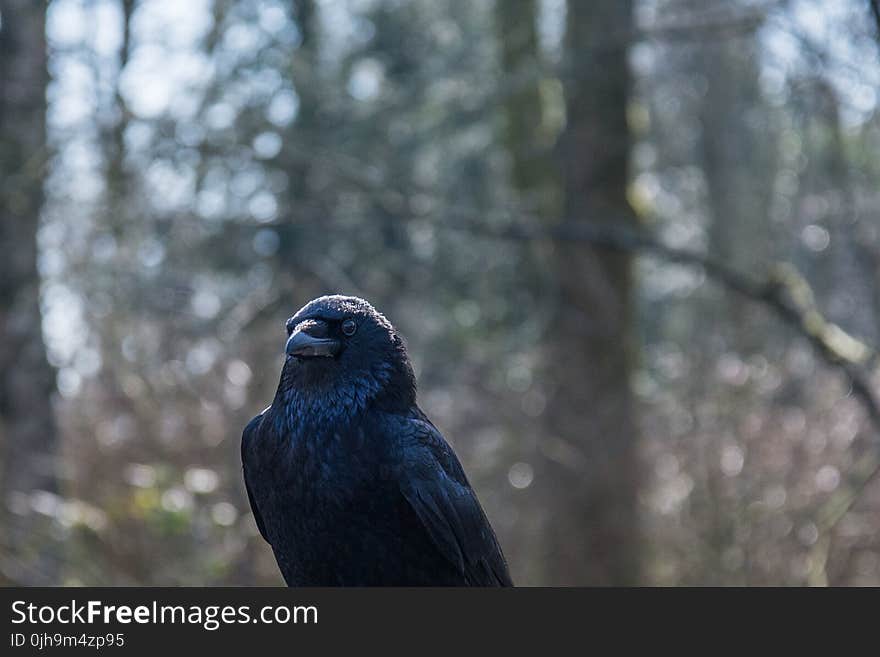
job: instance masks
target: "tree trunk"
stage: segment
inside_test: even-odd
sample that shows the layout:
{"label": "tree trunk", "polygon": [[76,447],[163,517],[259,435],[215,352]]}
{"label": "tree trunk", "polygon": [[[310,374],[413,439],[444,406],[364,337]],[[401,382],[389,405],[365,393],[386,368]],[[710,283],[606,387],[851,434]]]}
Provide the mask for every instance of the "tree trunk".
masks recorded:
{"label": "tree trunk", "polygon": [[2,539],[2,551],[13,556],[15,568],[0,560],[0,582],[4,579],[24,584],[57,582],[58,559],[45,540],[43,525],[30,511],[29,502],[36,491],[57,492],[55,465],[56,428],[50,403],[55,379],[46,357],[41,324],[37,262],[37,233],[43,196],[42,185],[46,160],[46,86],[48,80],[45,35],[45,3],[28,0],[0,0],[0,221],[0,340],[0,436],[3,464],[2,493],[6,526]]}
{"label": "tree trunk", "polygon": [[[761,276],[774,258],[772,233],[769,218],[776,167],[776,155],[772,113],[761,95],[759,49],[754,31],[733,38],[699,43],[692,53],[693,75],[707,84],[697,107],[700,126],[698,152],[706,184],[708,250],[712,256],[742,272]],[[718,358],[725,352],[739,353],[744,360],[756,351],[768,354],[769,317],[755,312],[748,301],[729,290],[706,289],[698,304],[705,316],[714,318],[713,331],[696,330],[689,338],[693,353],[692,395],[708,394],[735,425],[740,409],[753,407],[755,391],[754,386],[730,386],[715,377]],[[730,493],[735,483],[720,470],[722,442],[717,426],[699,436],[700,445],[695,454],[699,464],[701,487],[693,496],[692,515],[703,524],[704,549],[700,553],[697,578],[711,585],[743,581],[731,578],[723,557],[735,540],[741,525],[737,511],[743,493]],[[722,10],[745,3],[713,0],[709,8]]]}
{"label": "tree trunk", "polygon": [[[545,118],[541,90],[543,69],[538,33],[538,0],[495,0],[494,23],[499,50],[503,98],[500,135],[508,160],[507,172],[509,184],[516,193],[517,201],[526,213],[548,220],[559,216],[561,209],[562,183],[550,147],[551,140],[540,138]],[[507,555],[511,562],[515,581],[522,585],[541,584],[547,579],[541,556],[543,536],[534,530],[535,521],[542,518],[545,506],[556,507],[557,501],[540,495],[535,485],[528,495],[523,495],[517,505],[519,519],[514,528]],[[544,291],[540,283],[547,278],[543,272],[551,255],[542,243],[531,244],[529,256],[520,263],[520,278],[537,299]],[[541,433],[540,423],[519,419],[505,429],[512,438],[510,450],[515,453],[527,445],[526,453],[533,452],[534,436]]]}
{"label": "tree trunk", "polygon": [[[701,44],[696,59],[696,72],[706,80],[706,90],[699,109],[701,126],[700,148],[708,195],[709,219],[708,232],[710,253],[720,260],[744,272],[762,272],[772,258],[770,247],[773,243],[769,221],[776,155],[772,130],[773,121],[761,96],[757,47],[754,34],[750,33],[738,39]],[[721,298],[709,304],[707,311],[719,318],[730,347],[747,352],[764,347],[764,320],[748,310],[746,302],[736,295],[724,292]]]}
{"label": "tree trunk", "polygon": [[[542,485],[548,490],[545,561],[547,584],[630,585],[640,581],[639,568],[637,433],[630,382],[634,356],[634,340],[632,322],[633,283],[631,256],[598,250],[579,244],[562,244],[551,260],[559,284],[556,311],[547,335],[545,373],[548,384],[547,434],[541,441],[545,460]],[[632,82],[627,60],[627,38],[633,30],[632,0],[601,0],[594,2],[569,2],[564,47],[564,88],[568,121],[559,148],[564,180],[565,220],[632,224],[636,221],[626,198],[630,136],[625,113]]]}
{"label": "tree trunk", "polygon": [[537,0],[495,0],[495,22],[500,51],[504,85],[510,91],[504,94],[502,139],[510,158],[510,180],[527,210],[549,216],[556,210],[559,187],[558,171],[550,160],[548,150],[542,143],[541,135],[544,118],[540,86],[542,69],[537,25],[538,19]]}

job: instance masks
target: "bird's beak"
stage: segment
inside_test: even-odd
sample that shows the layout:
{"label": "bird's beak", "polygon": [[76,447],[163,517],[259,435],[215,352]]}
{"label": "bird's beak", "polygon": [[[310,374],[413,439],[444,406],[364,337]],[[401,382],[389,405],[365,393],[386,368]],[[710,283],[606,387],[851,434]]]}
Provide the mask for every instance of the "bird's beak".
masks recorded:
{"label": "bird's beak", "polygon": [[326,334],[327,327],[324,322],[309,320],[298,325],[287,341],[285,350],[288,355],[307,358],[314,357],[332,357],[337,355],[341,346],[340,342],[334,338],[324,337],[320,334]]}

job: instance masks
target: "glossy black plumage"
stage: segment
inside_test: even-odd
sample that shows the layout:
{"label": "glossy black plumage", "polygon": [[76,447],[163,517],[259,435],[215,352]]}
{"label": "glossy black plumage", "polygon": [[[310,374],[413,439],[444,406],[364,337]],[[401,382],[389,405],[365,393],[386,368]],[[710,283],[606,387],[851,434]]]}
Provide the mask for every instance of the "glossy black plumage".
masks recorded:
{"label": "glossy black plumage", "polygon": [[[415,382],[402,340],[384,317],[359,298],[332,296],[314,300],[289,320],[288,355],[272,405],[248,424],[241,439],[244,476],[251,506],[260,532],[272,547],[286,583],[303,586],[439,585],[507,586],[512,584],[500,546],[452,449],[415,403]],[[335,349],[307,347],[312,343],[335,344]],[[351,329],[353,317],[357,331],[349,337],[342,328]],[[325,353],[325,357],[308,357],[301,354]]]}

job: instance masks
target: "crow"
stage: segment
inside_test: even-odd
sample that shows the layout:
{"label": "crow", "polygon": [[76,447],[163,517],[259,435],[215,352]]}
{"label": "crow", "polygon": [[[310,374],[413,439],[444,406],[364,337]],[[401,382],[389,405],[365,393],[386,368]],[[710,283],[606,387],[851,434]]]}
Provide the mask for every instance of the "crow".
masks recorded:
{"label": "crow", "polygon": [[284,579],[291,586],[513,586],[501,547],[453,450],[416,403],[416,382],[403,339],[387,319],[367,302],[355,297],[333,295],[314,299],[286,321],[286,357],[273,403],[245,427],[241,445],[244,479],[250,504],[259,532],[271,546]]}

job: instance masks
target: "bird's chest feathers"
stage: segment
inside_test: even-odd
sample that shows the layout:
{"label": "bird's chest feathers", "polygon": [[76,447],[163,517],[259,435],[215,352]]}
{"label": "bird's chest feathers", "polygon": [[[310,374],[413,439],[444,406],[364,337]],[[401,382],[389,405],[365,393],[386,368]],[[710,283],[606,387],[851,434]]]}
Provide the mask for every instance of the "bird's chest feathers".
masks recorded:
{"label": "bird's chest feathers", "polygon": [[334,430],[304,426],[288,434],[288,439],[278,446],[264,446],[254,455],[259,462],[259,476],[255,486],[262,489],[279,503],[275,507],[288,518],[292,516],[311,523],[336,513],[346,513],[357,509],[371,493],[381,474],[381,465],[366,433],[360,428],[344,427]]}
{"label": "bird's chest feathers", "polygon": [[336,382],[310,390],[307,386],[292,386],[278,393],[273,403],[279,410],[275,415],[276,431],[280,433],[305,434],[320,432],[329,427],[342,428],[355,422],[357,417],[366,412],[370,402],[378,393],[389,375],[385,368],[381,368],[375,373],[362,373],[350,381]]}

